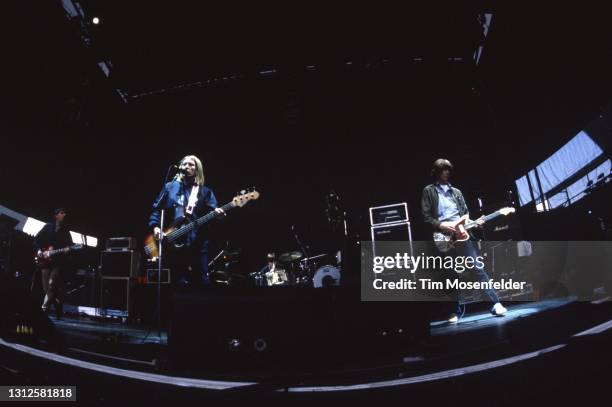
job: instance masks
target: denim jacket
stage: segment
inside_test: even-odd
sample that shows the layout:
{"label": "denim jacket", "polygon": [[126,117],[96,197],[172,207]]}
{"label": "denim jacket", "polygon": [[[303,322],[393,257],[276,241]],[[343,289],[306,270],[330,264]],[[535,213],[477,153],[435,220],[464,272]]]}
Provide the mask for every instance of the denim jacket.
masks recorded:
{"label": "denim jacket", "polygon": [[[187,204],[192,187],[174,179],[166,184],[154,202],[152,211],[148,224],[151,229],[160,226],[161,209],[165,209],[164,227],[168,227],[177,219],[184,216],[184,208]],[[217,200],[212,190],[206,186],[200,186],[198,193],[198,198],[192,216],[198,218],[217,207]],[[196,241],[201,243],[203,249],[205,250],[207,245],[199,230],[194,230],[186,240],[186,244],[189,246],[193,245]]]}

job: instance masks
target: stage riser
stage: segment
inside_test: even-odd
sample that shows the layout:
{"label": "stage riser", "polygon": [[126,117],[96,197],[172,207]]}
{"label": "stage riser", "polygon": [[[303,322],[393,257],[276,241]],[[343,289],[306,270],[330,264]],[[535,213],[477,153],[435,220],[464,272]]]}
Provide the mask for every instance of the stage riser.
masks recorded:
{"label": "stage riser", "polygon": [[[251,291],[237,293],[233,290],[207,290],[197,293],[175,293],[169,336],[170,361],[179,367],[214,368],[243,368],[271,362],[287,365],[304,364],[317,364],[357,358],[365,358],[403,351],[413,347],[429,334],[431,304],[403,303],[364,303],[352,292],[335,287],[330,289],[306,290],[287,288]],[[265,350],[255,350],[257,340],[265,341]],[[229,343],[235,338],[241,344],[233,348]]]}

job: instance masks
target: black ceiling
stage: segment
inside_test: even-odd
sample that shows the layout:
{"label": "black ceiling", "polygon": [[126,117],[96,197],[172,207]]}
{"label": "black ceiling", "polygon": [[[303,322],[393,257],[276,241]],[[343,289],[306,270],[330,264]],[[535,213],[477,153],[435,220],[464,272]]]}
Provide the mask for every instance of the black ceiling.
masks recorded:
{"label": "black ceiling", "polygon": [[[75,192],[68,187],[43,187],[52,196],[72,195],[69,202],[94,201],[118,191],[134,201],[128,209],[116,209],[124,221],[147,208],[165,163],[191,151],[202,151],[217,184],[223,166],[232,163],[231,175],[242,185],[241,176],[259,171],[244,160],[265,160],[278,163],[258,175],[263,181],[276,176],[279,184],[318,183],[322,191],[335,181],[349,179],[359,161],[358,177],[370,177],[372,192],[363,191],[359,199],[397,199],[383,194],[394,189],[380,183],[385,175],[395,180],[404,177],[412,196],[417,196],[431,159],[443,154],[454,158],[465,177],[465,188],[506,188],[513,179],[548,156],[591,120],[610,102],[612,62],[611,29],[605,10],[580,3],[565,5],[531,1],[501,2],[416,1],[383,3],[379,1],[275,2],[169,2],[89,0],[81,2],[88,17],[99,16],[102,24],[88,27],[93,46],[84,47],[77,23],[69,22],[59,1],[26,0],[3,5],[10,20],[5,38],[9,85],[3,93],[6,118],[2,125],[10,141],[3,160],[2,182],[20,193],[4,200],[33,215],[44,212],[22,180],[15,178],[9,169],[18,167],[23,153],[45,166],[50,175],[76,177],[86,183]],[[480,66],[475,67],[470,58],[480,39],[476,17],[481,11],[494,14]],[[139,165],[152,176],[138,185],[138,176],[124,172],[134,157],[147,157]],[[109,219],[116,217],[116,212],[103,216],[91,232],[110,233]],[[109,59],[113,65],[111,77],[106,79],[96,64]],[[203,81],[203,86],[177,89],[178,85]],[[37,176],[37,169],[22,169],[23,177]],[[388,160],[372,159],[379,151],[388,152]],[[276,68],[276,74],[264,77],[257,72]],[[144,93],[163,89],[173,90],[135,98]],[[127,105],[115,90],[125,91]],[[158,141],[166,147],[159,155]],[[213,80],[234,75],[237,79]],[[123,176],[127,184],[116,184]]]}

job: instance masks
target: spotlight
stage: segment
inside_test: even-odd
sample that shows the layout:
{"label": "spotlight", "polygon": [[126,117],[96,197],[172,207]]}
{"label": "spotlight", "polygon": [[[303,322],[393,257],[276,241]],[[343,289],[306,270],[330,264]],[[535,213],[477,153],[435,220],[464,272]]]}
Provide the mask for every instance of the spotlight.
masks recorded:
{"label": "spotlight", "polygon": [[94,17],[92,18],[92,22],[94,25],[98,25],[100,23],[100,19],[98,17]]}

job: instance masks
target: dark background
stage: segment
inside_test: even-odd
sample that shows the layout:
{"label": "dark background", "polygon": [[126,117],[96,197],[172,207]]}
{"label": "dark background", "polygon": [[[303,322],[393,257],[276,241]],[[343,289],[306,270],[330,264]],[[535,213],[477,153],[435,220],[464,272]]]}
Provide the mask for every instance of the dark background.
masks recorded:
{"label": "dark background", "polygon": [[[341,197],[354,232],[363,228],[368,206],[408,201],[417,240],[427,238],[417,209],[434,158],[446,157],[456,165],[454,179],[475,211],[474,200],[481,195],[487,203],[501,201],[516,179],[554,152],[600,114],[608,123],[612,65],[611,28],[606,11],[579,2],[568,6],[538,2],[474,2],[429,1],[384,3],[371,1],[315,2],[159,2],[82,0],[87,17],[100,16],[102,24],[88,27],[93,45],[85,47],[77,24],[68,20],[59,2],[21,1],[7,5],[5,80],[3,92],[2,148],[0,204],[39,219],[47,219],[55,206],[70,207],[73,229],[101,238],[128,235],[143,238],[152,201],[159,190],[167,167],[188,153],[198,155],[204,162],[207,181],[223,204],[240,189],[256,185],[262,198],[229,216],[214,232],[214,241],[245,249],[256,266],[265,251],[296,249],[289,228],[294,224],[314,251],[321,250],[328,235],[324,211],[324,194],[333,188]],[[481,39],[476,16],[483,11],[494,15],[479,67],[470,59]],[[95,64],[105,59],[113,62],[111,77],[105,77]],[[277,71],[268,77],[257,73],[272,69]]]}

